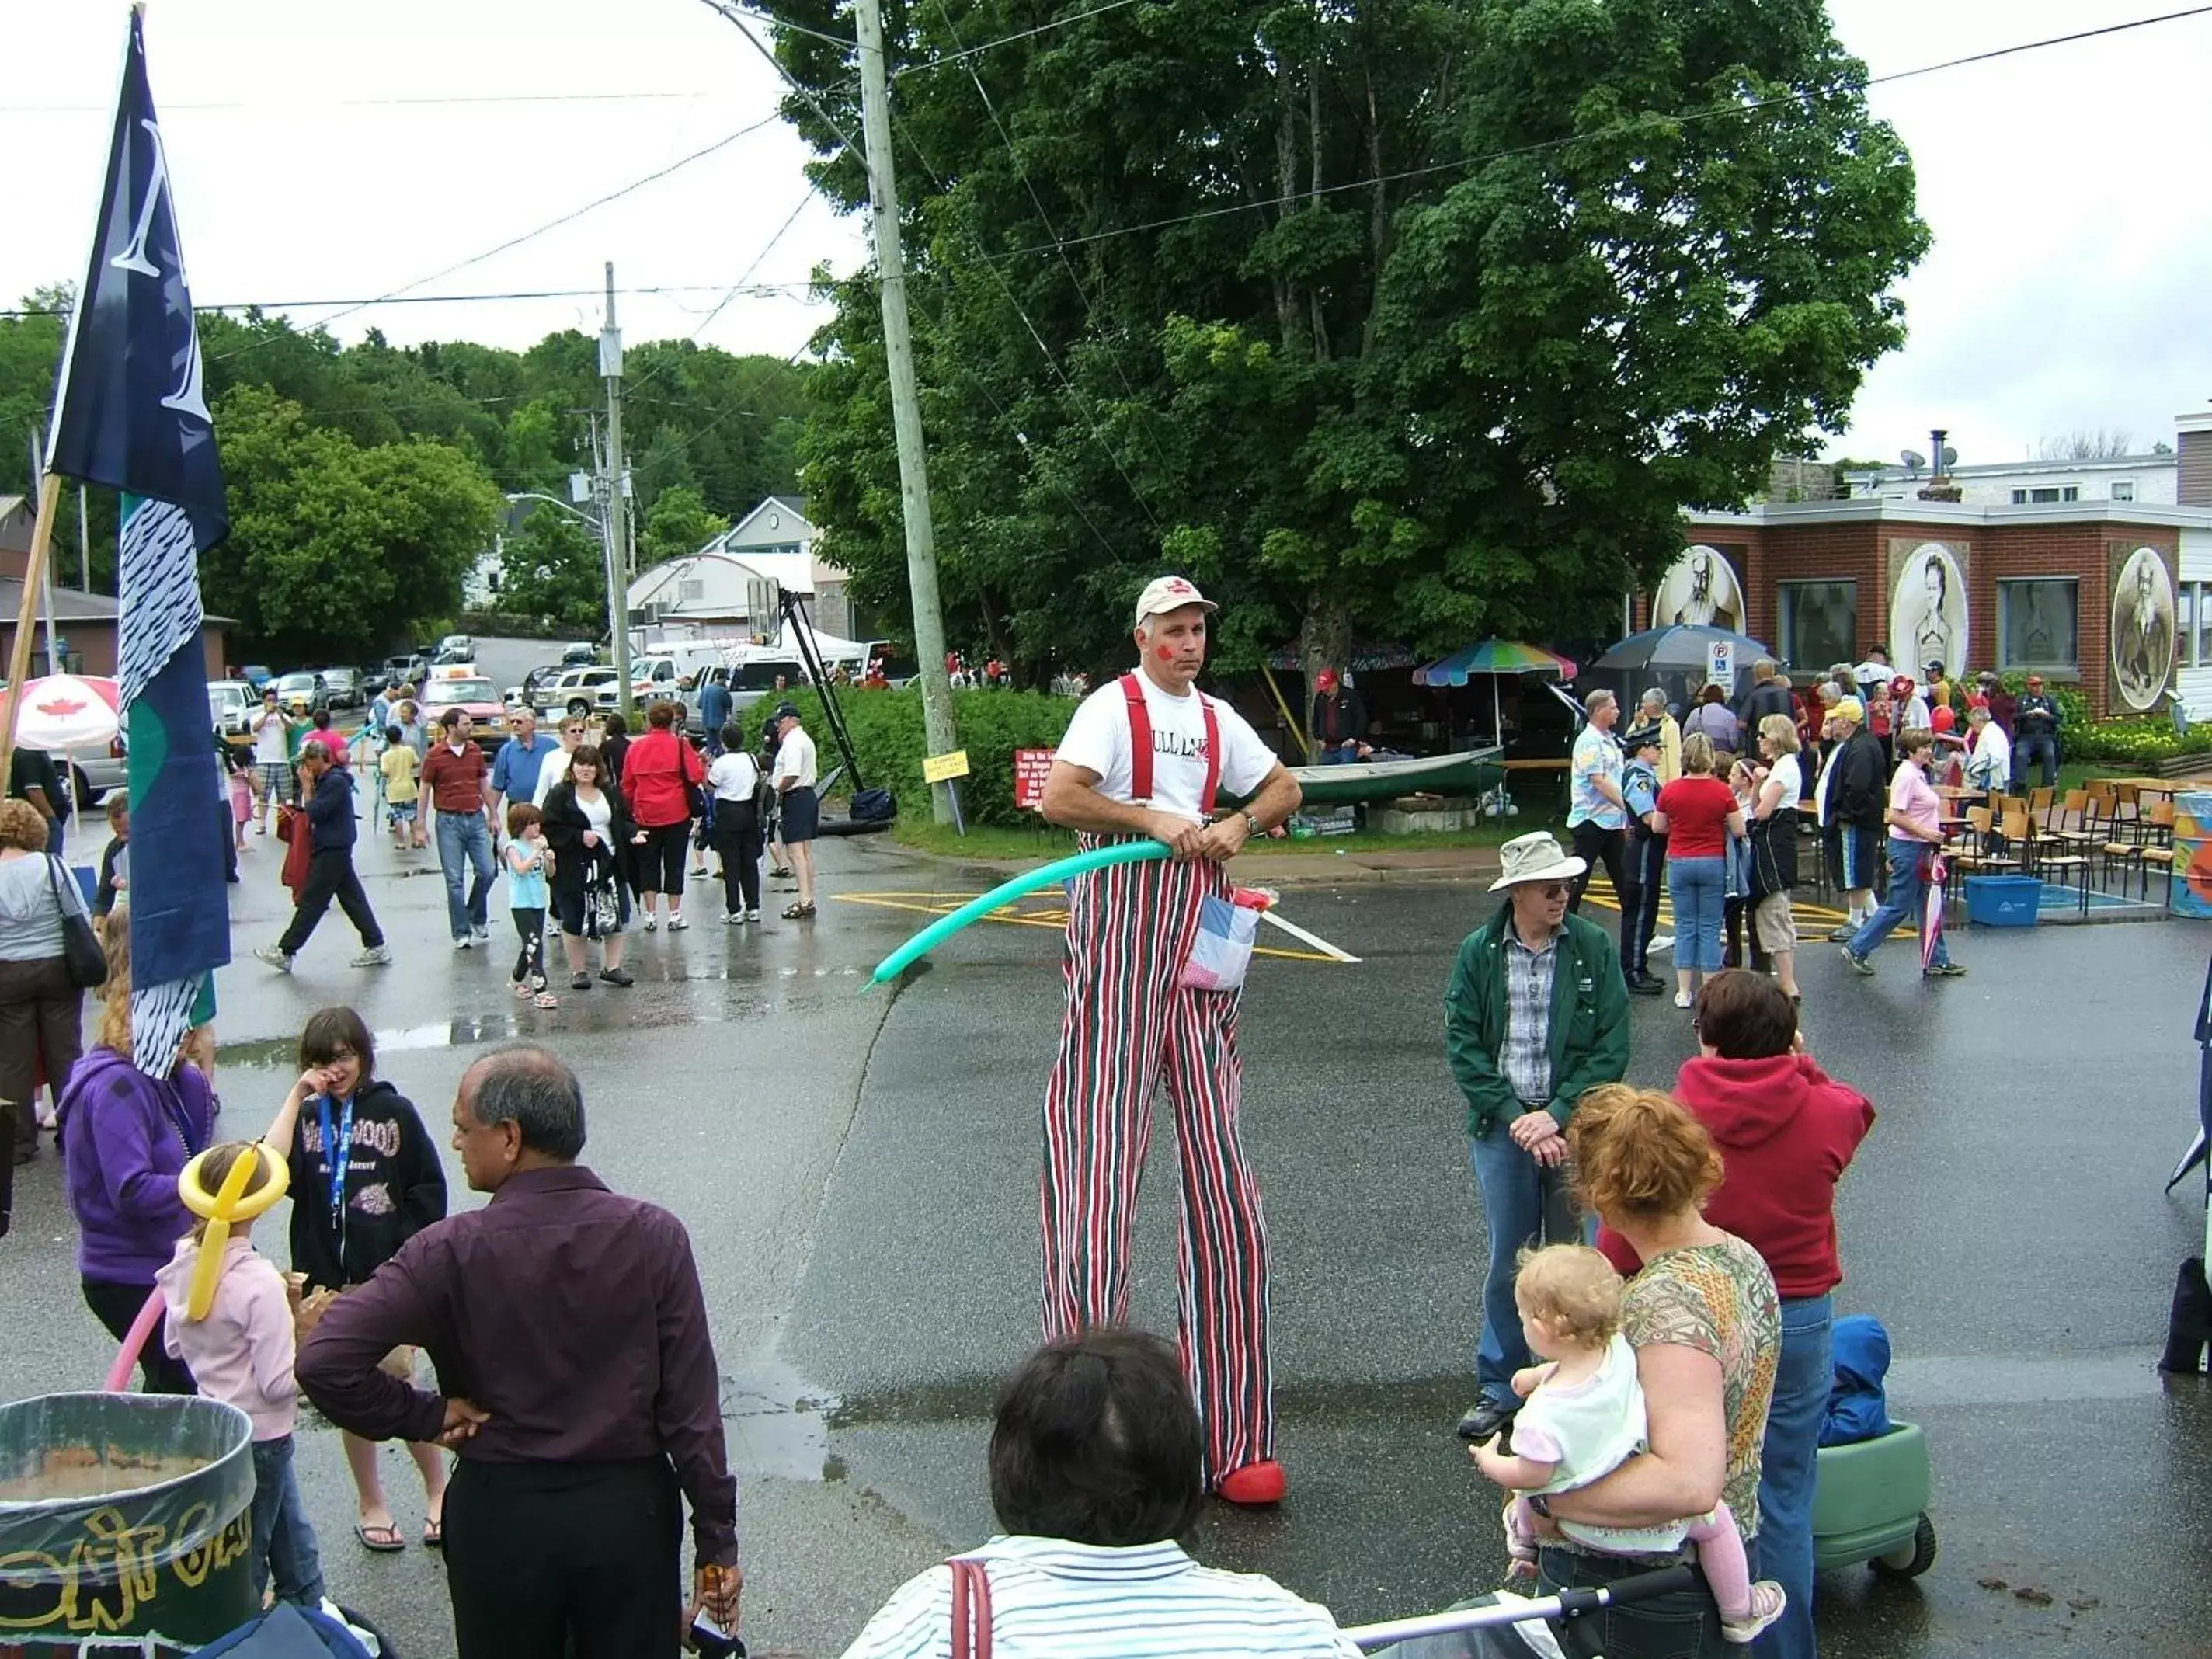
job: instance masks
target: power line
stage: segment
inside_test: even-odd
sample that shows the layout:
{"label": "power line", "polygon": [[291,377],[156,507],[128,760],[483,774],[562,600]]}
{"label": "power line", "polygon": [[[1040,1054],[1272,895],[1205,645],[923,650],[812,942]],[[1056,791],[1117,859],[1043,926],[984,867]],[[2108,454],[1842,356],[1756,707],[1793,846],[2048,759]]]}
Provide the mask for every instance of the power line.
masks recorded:
{"label": "power line", "polygon": [[[387,302],[434,281],[497,256],[628,195],[720,150],[781,118],[775,113],[741,128],[649,173],[493,247],[405,283],[381,295],[348,307],[321,320],[323,327],[373,305]],[[258,347],[258,342],[227,356],[232,358]]]}
{"label": "power line", "polygon": [[[222,313],[257,311],[272,312],[386,305],[426,305],[518,301],[604,296],[604,289],[521,290],[465,294],[194,303],[195,313]],[[693,294],[766,295],[811,294],[817,284],[810,279],[778,283],[745,283],[732,287],[714,283],[629,287],[617,289],[622,295],[674,295]],[[0,319],[19,319],[35,316],[64,314],[32,308],[0,308]]]}
{"label": "power line", "polygon": [[[1031,245],[1000,256],[1009,259],[1160,230],[1349,191],[1354,191],[1552,150],[1634,131],[1652,117],[1645,113],[1593,131],[1269,198],[1246,200],[1171,217]],[[2088,30],[2029,41],[1870,78],[1863,84],[1869,88],[2021,53],[2210,14],[2212,3]],[[1679,112],[1662,118],[1682,124],[1748,114],[1773,106],[1804,102],[1820,94],[1817,89],[1792,89],[1760,98]]]}
{"label": "power line", "polygon": [[963,47],[951,53],[939,55],[892,71],[892,77],[922,71],[962,60],[1004,46],[1081,21],[1135,3],[1135,0],[1105,0],[1104,3],[1015,33],[1001,36],[971,47]]}

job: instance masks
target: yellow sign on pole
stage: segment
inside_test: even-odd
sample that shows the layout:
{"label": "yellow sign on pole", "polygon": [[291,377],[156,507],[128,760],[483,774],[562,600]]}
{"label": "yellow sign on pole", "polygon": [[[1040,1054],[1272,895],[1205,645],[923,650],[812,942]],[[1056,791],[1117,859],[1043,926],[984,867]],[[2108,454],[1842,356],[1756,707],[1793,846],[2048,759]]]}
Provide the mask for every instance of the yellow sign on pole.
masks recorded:
{"label": "yellow sign on pole", "polygon": [[949,781],[969,775],[970,769],[968,757],[963,750],[925,758],[923,771],[926,781],[932,784]]}

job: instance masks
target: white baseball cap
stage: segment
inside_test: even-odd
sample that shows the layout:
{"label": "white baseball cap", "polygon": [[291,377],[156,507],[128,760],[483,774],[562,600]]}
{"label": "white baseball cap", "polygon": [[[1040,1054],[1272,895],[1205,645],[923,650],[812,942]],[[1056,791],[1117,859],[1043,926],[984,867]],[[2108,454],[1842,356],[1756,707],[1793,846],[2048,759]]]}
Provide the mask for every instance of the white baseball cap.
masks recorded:
{"label": "white baseball cap", "polygon": [[1157,578],[1145,587],[1137,603],[1132,627],[1143,627],[1153,615],[1194,605],[1212,612],[1219,607],[1205,598],[1197,587],[1186,578],[1176,574]]}

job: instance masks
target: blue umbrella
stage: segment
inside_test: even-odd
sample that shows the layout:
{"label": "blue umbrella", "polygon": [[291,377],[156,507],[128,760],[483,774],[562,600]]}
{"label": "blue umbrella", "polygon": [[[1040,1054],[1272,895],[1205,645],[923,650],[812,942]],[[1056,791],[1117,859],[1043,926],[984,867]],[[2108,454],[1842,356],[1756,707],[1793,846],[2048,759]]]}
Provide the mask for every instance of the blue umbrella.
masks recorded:
{"label": "blue umbrella", "polygon": [[1746,635],[1724,629],[1693,624],[1674,624],[1635,632],[1617,642],[1591,665],[1599,670],[1676,669],[1703,670],[1709,659],[1709,646],[1716,641],[1732,641],[1738,660],[1747,663],[1753,659],[1771,654],[1766,646]]}

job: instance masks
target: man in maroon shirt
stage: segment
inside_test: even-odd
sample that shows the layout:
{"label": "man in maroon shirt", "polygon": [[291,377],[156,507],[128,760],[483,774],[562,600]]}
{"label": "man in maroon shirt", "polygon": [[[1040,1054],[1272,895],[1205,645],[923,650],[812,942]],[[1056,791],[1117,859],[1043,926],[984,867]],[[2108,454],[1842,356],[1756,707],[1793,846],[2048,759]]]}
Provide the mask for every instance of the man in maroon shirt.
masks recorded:
{"label": "man in maroon shirt", "polygon": [[[365,1285],[332,1304],[297,1355],[300,1388],[336,1424],[371,1440],[441,1441],[459,1453],[442,1516],[459,1659],[540,1659],[562,1654],[670,1659],[679,1650],[682,1497],[690,1503],[696,1569],[694,1605],[734,1632],[742,1582],[735,1526],[736,1483],[727,1470],[716,1369],[696,1268],[683,1224],[660,1208],[614,1194],[575,1160],[586,1140],[581,1089],[572,1070],[545,1049],[524,1044],[493,1051],[464,1073],[453,1110],[453,1143],[471,1188],[492,1194],[491,1203],[420,1231]],[[399,1346],[427,1348],[441,1389],[427,1394],[378,1367]]]}
{"label": "man in maroon shirt", "polygon": [[[465,710],[449,707],[440,718],[441,736],[422,763],[420,787],[433,827],[445,880],[450,925],[456,950],[488,943],[488,896],[494,876],[493,836],[485,757],[471,737],[472,718]],[[464,884],[472,867],[473,878],[464,898]]]}

